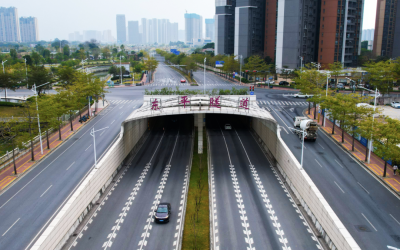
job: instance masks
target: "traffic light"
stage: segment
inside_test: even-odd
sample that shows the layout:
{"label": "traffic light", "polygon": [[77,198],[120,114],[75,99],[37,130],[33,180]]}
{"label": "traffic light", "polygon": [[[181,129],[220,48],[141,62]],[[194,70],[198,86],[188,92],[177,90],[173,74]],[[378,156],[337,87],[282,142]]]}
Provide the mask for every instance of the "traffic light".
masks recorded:
{"label": "traffic light", "polygon": [[249,90],[250,91],[252,91],[252,87],[250,85]]}
{"label": "traffic light", "polygon": [[257,73],[257,70],[253,70],[253,73]]}
{"label": "traffic light", "polygon": [[252,91],[254,91],[254,85],[252,88]]}
{"label": "traffic light", "polygon": [[245,70],[246,73],[250,72],[248,71],[250,70]]}

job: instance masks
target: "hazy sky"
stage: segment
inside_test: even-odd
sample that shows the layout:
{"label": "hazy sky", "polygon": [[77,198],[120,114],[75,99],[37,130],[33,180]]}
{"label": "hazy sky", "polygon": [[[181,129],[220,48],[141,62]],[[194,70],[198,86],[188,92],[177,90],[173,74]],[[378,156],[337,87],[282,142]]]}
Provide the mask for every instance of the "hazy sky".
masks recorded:
{"label": "hazy sky", "polygon": [[[18,9],[19,17],[33,16],[38,18],[39,32],[39,38],[42,40],[52,40],[55,38],[64,39],[68,39],[68,34],[75,31],[92,30],[111,30],[114,37],[116,36],[116,14],[125,14],[127,21],[145,18],[169,19],[170,21],[179,23],[179,29],[184,29],[184,12],[195,13],[203,16],[203,18],[213,18],[215,11],[215,0],[123,0],[69,0],[65,1],[43,0],[1,0],[0,7],[15,7]],[[375,27],[376,0],[365,0],[364,18],[363,29],[371,29]]]}

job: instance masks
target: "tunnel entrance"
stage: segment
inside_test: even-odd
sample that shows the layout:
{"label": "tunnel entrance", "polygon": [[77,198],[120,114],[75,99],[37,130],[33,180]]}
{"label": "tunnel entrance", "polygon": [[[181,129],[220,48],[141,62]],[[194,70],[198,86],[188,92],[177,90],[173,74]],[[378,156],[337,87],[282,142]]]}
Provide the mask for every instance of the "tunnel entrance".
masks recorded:
{"label": "tunnel entrance", "polygon": [[240,129],[250,129],[251,125],[251,122],[252,118],[247,116],[236,115],[222,114],[206,114],[206,128],[209,129],[220,129],[218,128],[224,129],[225,125],[230,125],[233,127],[231,128]]}
{"label": "tunnel entrance", "polygon": [[170,115],[164,116],[152,117],[148,119],[148,127],[153,131],[171,130],[175,130],[179,129],[183,131],[190,131],[193,129],[194,123],[194,115],[192,114],[189,114],[185,115]]}

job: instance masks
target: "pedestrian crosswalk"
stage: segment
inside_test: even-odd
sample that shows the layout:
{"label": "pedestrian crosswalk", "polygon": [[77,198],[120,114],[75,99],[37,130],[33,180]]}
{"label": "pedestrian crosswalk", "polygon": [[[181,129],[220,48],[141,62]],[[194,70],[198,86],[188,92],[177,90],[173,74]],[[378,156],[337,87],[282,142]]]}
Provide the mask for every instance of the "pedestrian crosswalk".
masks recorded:
{"label": "pedestrian crosswalk", "polygon": [[308,106],[308,102],[304,102],[288,101],[268,101],[260,100],[256,102],[258,103],[256,104],[260,105],[264,105],[287,106]]}
{"label": "pedestrian crosswalk", "polygon": [[135,104],[135,103],[137,104],[141,101],[139,100],[116,100],[110,99],[108,100],[110,104]]}

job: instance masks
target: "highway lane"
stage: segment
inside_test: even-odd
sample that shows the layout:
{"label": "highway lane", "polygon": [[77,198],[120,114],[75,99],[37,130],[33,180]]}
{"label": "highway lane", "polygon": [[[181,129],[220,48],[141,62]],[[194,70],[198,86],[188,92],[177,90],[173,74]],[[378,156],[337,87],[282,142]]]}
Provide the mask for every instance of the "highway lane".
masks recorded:
{"label": "highway lane", "polygon": [[[59,147],[50,155],[22,177],[5,191],[0,195],[0,216],[2,219],[0,226],[0,248],[5,249],[23,249],[31,245],[44,227],[56,213],[63,203],[94,164],[93,147],[93,139],[89,132],[92,127],[99,129],[105,127],[110,127],[105,132],[96,134],[96,148],[98,157],[103,153],[120,132],[120,124],[133,110],[141,105],[142,100],[137,100],[121,107],[122,105],[113,104],[106,108],[102,114],[93,119],[85,126]],[[106,95],[112,97],[111,93]]]}
{"label": "highway lane", "polygon": [[[171,126],[165,126],[165,133],[161,127],[152,131],[149,137],[125,171],[123,176],[118,180],[115,189],[107,195],[107,199],[93,218],[91,222],[87,224],[87,230],[82,232],[82,236],[73,244],[72,249],[159,249],[177,249],[180,240],[178,236],[183,227],[182,223],[182,214],[183,187],[186,181],[192,140],[192,123],[187,121],[182,126],[176,125],[185,118],[174,117],[169,119]],[[171,202],[172,212],[170,222],[165,224],[156,224],[153,220],[152,212],[158,202]],[[109,234],[115,234],[112,238]]]}
{"label": "highway lane", "polygon": [[[281,186],[279,178],[247,128],[232,119],[213,116],[207,116],[207,129],[210,141],[211,159],[215,183],[214,187],[216,212],[214,215],[216,226],[215,242],[219,249],[288,249],[319,249],[320,246],[312,232],[300,215],[296,205],[290,200],[290,196],[285,188]],[[223,127],[225,121],[233,125],[234,130],[226,131]]]}
{"label": "highway lane", "polygon": [[[400,200],[349,156],[321,131],[319,131],[319,137],[316,142],[306,142],[304,153],[304,168],[312,179],[330,205],[359,245],[363,249],[387,249],[387,245],[399,248],[400,244],[399,229],[400,231],[400,217],[397,211],[400,207]],[[281,135],[288,146],[300,162],[301,145],[300,140],[293,134],[289,130],[293,123],[292,118],[296,115],[301,115],[306,106],[284,106],[260,105],[271,110],[271,113],[283,128]],[[293,98],[276,94],[274,101],[293,101]],[[297,99],[294,101],[300,101],[303,99]]]}

